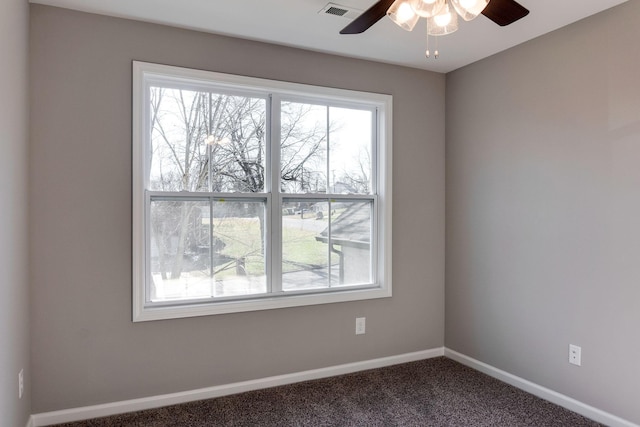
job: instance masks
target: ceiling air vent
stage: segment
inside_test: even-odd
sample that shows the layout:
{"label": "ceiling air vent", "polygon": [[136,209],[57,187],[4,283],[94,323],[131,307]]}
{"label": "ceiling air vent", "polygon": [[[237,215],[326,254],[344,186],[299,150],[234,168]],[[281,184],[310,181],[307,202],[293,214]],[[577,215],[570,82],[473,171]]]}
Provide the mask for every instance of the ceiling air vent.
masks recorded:
{"label": "ceiling air vent", "polygon": [[347,9],[344,9],[333,6],[330,6],[325,12],[325,13],[334,15],[341,16],[345,15],[348,11]]}
{"label": "ceiling air vent", "polygon": [[329,3],[322,9],[318,13],[322,14],[326,14],[335,16],[342,17],[349,19],[354,19],[361,14],[362,11],[341,5],[333,3]]}

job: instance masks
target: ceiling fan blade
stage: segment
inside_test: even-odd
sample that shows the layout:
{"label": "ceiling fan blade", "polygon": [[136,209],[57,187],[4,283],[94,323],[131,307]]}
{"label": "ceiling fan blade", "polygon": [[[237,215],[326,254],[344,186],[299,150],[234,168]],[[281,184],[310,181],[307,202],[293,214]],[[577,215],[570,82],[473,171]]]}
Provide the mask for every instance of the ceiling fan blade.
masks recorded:
{"label": "ceiling fan blade", "polygon": [[365,31],[385,16],[388,9],[395,0],[380,0],[355,19],[353,21],[340,31],[340,34],[358,34]]}
{"label": "ceiling fan blade", "polygon": [[496,23],[501,26],[507,26],[529,14],[529,10],[513,0],[491,0],[487,6],[481,13]]}

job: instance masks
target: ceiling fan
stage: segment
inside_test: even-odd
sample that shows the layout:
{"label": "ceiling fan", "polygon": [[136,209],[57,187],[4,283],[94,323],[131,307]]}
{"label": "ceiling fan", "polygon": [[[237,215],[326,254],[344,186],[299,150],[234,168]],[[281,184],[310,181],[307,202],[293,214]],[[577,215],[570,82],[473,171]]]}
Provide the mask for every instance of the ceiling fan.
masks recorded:
{"label": "ceiling fan", "polygon": [[[500,26],[506,26],[524,17],[529,14],[529,10],[513,0],[481,0],[477,1],[469,0],[379,0],[340,31],[340,34],[358,34],[365,31],[388,14],[392,20],[403,28],[410,31],[419,17],[436,18],[434,28],[439,25],[436,15],[441,13],[446,8],[447,14],[450,2],[458,12],[465,20],[471,20],[481,13]],[[445,24],[444,30],[429,30],[430,35],[440,35],[449,34],[457,29],[457,17],[455,29],[447,29]],[[403,6],[407,11],[402,11]],[[470,7],[465,7],[466,3]]]}

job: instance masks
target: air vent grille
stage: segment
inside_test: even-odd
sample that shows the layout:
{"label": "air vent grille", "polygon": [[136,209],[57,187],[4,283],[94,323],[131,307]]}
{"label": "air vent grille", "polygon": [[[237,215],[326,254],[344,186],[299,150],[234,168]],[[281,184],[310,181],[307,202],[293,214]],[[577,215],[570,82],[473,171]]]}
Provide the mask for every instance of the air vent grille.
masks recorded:
{"label": "air vent grille", "polygon": [[345,15],[348,11],[348,10],[340,8],[334,6],[330,6],[325,12],[325,13],[333,15],[341,16]]}
{"label": "air vent grille", "polygon": [[354,19],[359,16],[363,11],[356,9],[333,3],[328,3],[324,8],[317,13],[341,17],[349,19]]}

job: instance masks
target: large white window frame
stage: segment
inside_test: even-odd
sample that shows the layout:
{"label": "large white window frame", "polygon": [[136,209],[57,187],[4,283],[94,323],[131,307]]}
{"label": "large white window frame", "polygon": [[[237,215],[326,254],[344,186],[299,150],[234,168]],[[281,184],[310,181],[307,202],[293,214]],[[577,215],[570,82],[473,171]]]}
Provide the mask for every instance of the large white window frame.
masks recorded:
{"label": "large white window frame", "polygon": [[[269,80],[134,61],[133,65],[132,128],[132,276],[133,322],[230,313],[390,297],[392,293],[392,113],[392,97],[387,95]],[[179,301],[174,303],[150,303],[148,296],[147,273],[149,256],[148,247],[148,222],[150,197],[162,195],[148,190],[145,180],[150,133],[149,124],[149,88],[154,84],[170,84],[185,88],[209,88],[265,97],[270,104],[267,115],[269,135],[267,146],[267,171],[264,192],[251,194],[247,197],[266,201],[266,221],[270,228],[266,257],[267,293],[243,298],[212,298],[208,300]],[[331,195],[326,197],[331,203],[342,198],[349,201],[373,200],[372,231],[372,249],[373,283],[366,286],[342,287],[338,289],[286,292],[281,291],[281,216],[283,199],[318,199],[318,194],[280,194],[279,160],[278,147],[280,135],[279,108],[281,100],[310,102],[335,106],[360,106],[374,109],[373,195]],[[204,198],[226,197],[220,194],[204,193],[198,195]]]}

